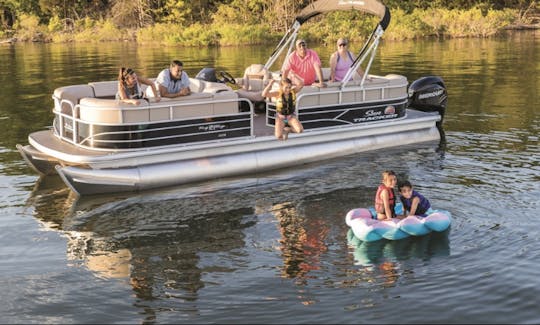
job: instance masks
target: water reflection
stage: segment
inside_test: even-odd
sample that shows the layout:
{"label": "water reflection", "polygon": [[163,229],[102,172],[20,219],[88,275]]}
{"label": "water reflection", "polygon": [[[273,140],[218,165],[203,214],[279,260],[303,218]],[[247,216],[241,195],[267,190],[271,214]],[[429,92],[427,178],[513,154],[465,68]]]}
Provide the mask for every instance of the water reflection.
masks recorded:
{"label": "water reflection", "polygon": [[245,217],[253,215],[253,209],[248,208],[226,209],[216,212],[205,211],[204,207],[208,198],[204,196],[188,200],[170,199],[141,202],[140,197],[120,198],[104,197],[78,202],[56,177],[46,177],[39,180],[26,205],[33,207],[35,216],[46,228],[61,231],[67,238],[67,258],[74,263],[80,262],[97,277],[108,279],[127,279],[139,299],[148,301],[161,297],[172,297],[186,301],[195,301],[198,297],[198,291],[206,285],[201,276],[205,272],[234,272],[235,268],[222,266],[216,261],[216,265],[200,266],[202,254],[229,252],[245,246],[243,230],[254,223]]}
{"label": "water reflection", "polygon": [[438,256],[450,256],[450,250],[449,237],[450,228],[443,232],[433,232],[426,235],[417,237],[413,236],[405,238],[401,240],[392,241],[383,239],[378,241],[370,242],[364,242],[355,237],[351,229],[347,233],[347,241],[351,249],[354,260],[354,264],[359,266],[367,273],[374,274],[373,276],[381,275],[383,280],[382,285],[388,287],[394,286],[401,274],[406,273],[412,273],[413,270],[401,270],[403,261],[414,258],[426,261]]}
{"label": "water reflection", "polygon": [[288,278],[294,278],[298,280],[298,283],[305,283],[305,279],[309,277],[308,272],[320,269],[321,255],[329,249],[325,243],[329,230],[329,225],[325,223],[321,219],[311,218],[300,212],[294,204],[289,202],[277,204],[273,206],[273,211],[278,221],[278,225],[281,236],[280,241],[281,246],[280,248],[283,260],[282,276]]}

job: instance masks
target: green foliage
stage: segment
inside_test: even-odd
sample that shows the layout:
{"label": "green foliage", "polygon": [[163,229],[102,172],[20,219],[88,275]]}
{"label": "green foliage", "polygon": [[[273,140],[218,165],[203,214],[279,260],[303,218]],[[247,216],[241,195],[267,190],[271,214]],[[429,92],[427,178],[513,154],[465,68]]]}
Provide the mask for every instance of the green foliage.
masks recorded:
{"label": "green foliage", "polygon": [[385,38],[388,39],[397,40],[412,39],[425,36],[429,34],[429,27],[423,21],[425,10],[416,10],[409,14],[405,10],[397,9],[392,12],[392,21],[385,34]]}
{"label": "green foliage", "polygon": [[262,13],[264,12],[264,8],[267,1],[259,0],[233,0],[230,4],[223,3],[218,6],[216,11],[212,16],[212,20],[214,24],[233,24],[231,25],[242,23],[245,25],[255,25],[259,24],[262,18]]}
{"label": "green foliage", "polygon": [[515,10],[505,9],[507,10],[494,10],[490,9],[484,14],[482,8],[474,8],[469,10],[465,10],[455,9],[451,10],[443,9],[433,9],[429,10],[423,15],[424,21],[431,29],[434,34],[452,37],[485,37],[493,35],[513,21],[517,14]]}
{"label": "green foliage", "polygon": [[[0,12],[4,12],[3,28],[8,28],[6,22],[9,17],[15,17],[16,36],[21,40],[36,39],[35,35],[50,37],[55,41],[97,41],[135,39],[139,42],[148,43],[178,44],[183,46],[234,45],[274,42],[289,28],[299,10],[313,0],[225,0],[135,0],[77,0],[73,1],[55,0],[0,0]],[[535,0],[413,0],[409,1],[395,0],[384,0],[391,9],[392,19],[384,39],[399,40],[430,36],[448,37],[491,36],[516,19],[524,19],[524,11],[534,7]],[[302,37],[320,44],[331,45],[340,37],[346,37],[356,43],[362,43],[371,32],[378,21],[376,17],[356,11],[337,11],[318,16],[305,23],[301,31]],[[75,27],[67,33],[63,24],[67,21],[75,21]],[[518,9],[494,10],[510,4]]]}
{"label": "green foliage", "polygon": [[368,15],[358,11],[335,11],[327,14],[312,22],[308,21],[305,25],[302,31],[302,37],[318,43],[322,43],[326,45],[333,44],[341,37],[348,38],[351,42],[363,43],[373,30],[378,21],[378,19],[372,15]]}
{"label": "green foliage", "polygon": [[167,0],[164,7],[164,12],[166,15],[163,20],[165,22],[174,23],[184,25],[188,24],[188,20],[191,13],[191,10],[189,6],[186,1],[182,0]]}
{"label": "green foliage", "polygon": [[16,34],[17,38],[24,41],[33,40],[38,35],[43,35],[44,29],[39,23],[39,17],[35,15],[26,14],[22,14],[18,19],[14,26],[17,31]]}
{"label": "green foliage", "polygon": [[217,33],[206,25],[198,24],[194,24],[188,27],[184,27],[177,24],[159,24],[141,29],[137,31],[137,41],[141,43],[153,43],[157,42],[169,45],[194,46],[199,46],[218,45],[218,37]]}
{"label": "green foliage", "polygon": [[76,32],[73,36],[73,40],[77,42],[89,42],[112,41],[117,41],[121,40],[128,39],[127,35],[127,31],[123,31],[118,28],[111,20],[102,20],[90,22],[90,19],[82,24],[87,25],[92,25],[92,27],[88,29],[80,29],[78,28]]}
{"label": "green foliage", "polygon": [[50,19],[47,27],[48,31],[53,33],[62,31],[64,27],[62,22],[60,18],[59,17],[55,15]]}
{"label": "green foliage", "polygon": [[225,46],[232,45],[263,44],[275,39],[277,38],[272,36],[267,26],[255,25],[250,25],[228,24],[214,29],[219,38],[219,45]]}

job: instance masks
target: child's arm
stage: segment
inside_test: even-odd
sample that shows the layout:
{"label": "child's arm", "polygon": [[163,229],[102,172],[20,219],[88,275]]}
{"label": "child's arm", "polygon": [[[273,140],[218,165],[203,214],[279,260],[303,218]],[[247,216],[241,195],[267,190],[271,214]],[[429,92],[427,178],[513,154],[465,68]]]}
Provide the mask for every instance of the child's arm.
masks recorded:
{"label": "child's arm", "polygon": [[278,95],[280,93],[275,91],[273,92],[270,91],[270,90],[272,86],[275,81],[274,79],[271,79],[267,86],[266,86],[262,92],[262,96],[265,97],[274,97]]}
{"label": "child's arm", "polygon": [[381,194],[381,198],[383,199],[384,204],[385,216],[388,218],[386,219],[391,219],[394,213],[391,208],[389,202],[389,195],[388,190],[384,190]]}
{"label": "child's arm", "polygon": [[154,82],[153,82],[148,79],[139,77],[139,81],[144,84],[151,87],[152,91],[154,95],[155,101],[158,102],[162,99],[161,98],[155,86]]}
{"label": "child's arm", "polygon": [[420,201],[421,200],[417,197],[412,198],[411,207],[409,214],[410,215],[416,215],[416,210]]}

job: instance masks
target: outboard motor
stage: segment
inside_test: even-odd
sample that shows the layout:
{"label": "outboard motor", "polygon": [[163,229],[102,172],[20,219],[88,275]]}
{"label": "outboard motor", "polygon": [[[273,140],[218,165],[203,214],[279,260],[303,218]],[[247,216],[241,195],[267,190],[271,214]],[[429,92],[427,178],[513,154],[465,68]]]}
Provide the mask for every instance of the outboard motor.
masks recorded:
{"label": "outboard motor", "polygon": [[443,79],[437,76],[427,76],[416,80],[410,84],[408,91],[408,107],[422,111],[429,112],[438,112],[441,117],[441,121],[437,122],[437,126],[440,130],[444,116],[447,103],[447,92]]}
{"label": "outboard motor", "polygon": [[196,76],[195,78],[198,79],[211,82],[218,82],[218,80],[216,76],[216,69],[214,68],[210,68],[206,67],[208,68],[203,68]]}

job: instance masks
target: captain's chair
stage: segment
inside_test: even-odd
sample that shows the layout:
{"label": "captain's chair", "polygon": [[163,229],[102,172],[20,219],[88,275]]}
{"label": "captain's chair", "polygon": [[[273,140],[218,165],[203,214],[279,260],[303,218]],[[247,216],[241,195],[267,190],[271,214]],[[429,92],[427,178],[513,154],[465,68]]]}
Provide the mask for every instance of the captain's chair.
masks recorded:
{"label": "captain's chair", "polygon": [[245,71],[243,78],[236,78],[237,84],[243,88],[237,90],[238,95],[243,98],[246,98],[253,102],[259,102],[264,101],[264,97],[262,96],[262,92],[264,88],[272,77],[271,73],[261,64],[251,64]]}

